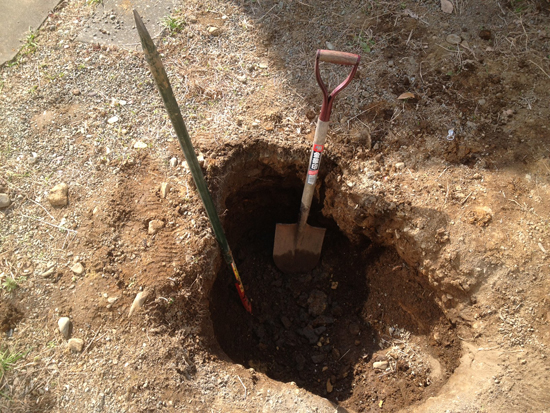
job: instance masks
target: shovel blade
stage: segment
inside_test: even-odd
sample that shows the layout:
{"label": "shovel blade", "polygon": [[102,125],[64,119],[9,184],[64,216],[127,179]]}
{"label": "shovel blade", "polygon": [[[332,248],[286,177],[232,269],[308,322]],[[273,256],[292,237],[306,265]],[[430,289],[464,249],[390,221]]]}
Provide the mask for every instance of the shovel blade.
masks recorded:
{"label": "shovel blade", "polygon": [[300,236],[298,236],[298,224],[277,224],[276,227],[273,254],[274,261],[277,267],[282,271],[286,273],[301,273],[310,271],[318,264],[320,257],[326,228],[314,227],[306,224]]}

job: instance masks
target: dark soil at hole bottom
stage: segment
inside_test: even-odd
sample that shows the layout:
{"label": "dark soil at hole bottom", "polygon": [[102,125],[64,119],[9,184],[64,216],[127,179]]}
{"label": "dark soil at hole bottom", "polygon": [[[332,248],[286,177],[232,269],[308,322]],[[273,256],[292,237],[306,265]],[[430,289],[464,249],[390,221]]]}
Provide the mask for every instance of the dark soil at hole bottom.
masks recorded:
{"label": "dark soil at hole bottom", "polygon": [[[321,263],[310,273],[295,275],[282,274],[275,266],[272,258],[273,232],[262,235],[252,231],[241,239],[238,265],[253,308],[253,316],[245,312],[235,291],[232,275],[226,267],[222,268],[212,289],[210,308],[216,337],[221,347],[233,361],[262,372],[274,379],[284,382],[294,381],[299,386],[359,411],[378,410],[381,400],[386,408],[400,408],[433,395],[458,364],[460,348],[451,326],[419,281],[414,271],[407,267],[395,251],[370,245],[353,245],[342,234],[335,231],[327,231]],[[374,361],[388,361],[387,369],[373,369]],[[439,370],[438,377],[433,377],[434,360]],[[430,360],[431,364],[419,354],[420,347]]]}

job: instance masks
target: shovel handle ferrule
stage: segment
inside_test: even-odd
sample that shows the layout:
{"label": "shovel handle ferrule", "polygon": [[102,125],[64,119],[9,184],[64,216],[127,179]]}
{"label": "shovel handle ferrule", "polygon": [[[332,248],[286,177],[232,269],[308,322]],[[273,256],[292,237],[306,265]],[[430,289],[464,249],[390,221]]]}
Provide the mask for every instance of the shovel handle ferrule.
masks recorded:
{"label": "shovel handle ferrule", "polygon": [[307,174],[301,201],[299,225],[298,226],[298,233],[300,234],[307,221],[315,189],[315,185],[318,175],[321,162],[322,154],[328,130],[329,122],[326,122],[319,119],[317,124],[312,148],[309,161]]}

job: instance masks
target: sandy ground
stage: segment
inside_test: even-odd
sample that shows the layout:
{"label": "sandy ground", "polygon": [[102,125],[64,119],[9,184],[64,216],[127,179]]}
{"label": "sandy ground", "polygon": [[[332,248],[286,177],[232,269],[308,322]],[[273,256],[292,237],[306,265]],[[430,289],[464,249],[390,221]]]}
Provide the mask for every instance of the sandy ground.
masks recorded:
{"label": "sandy ground", "polygon": [[[241,307],[231,276],[222,259],[181,150],[138,45],[112,46],[77,41],[78,37],[94,18],[115,27],[122,17],[100,5],[64,1],[17,57],[0,69],[0,307],[1,351],[0,411],[81,411],[90,412],[193,411],[218,412],[295,411],[542,412],[550,405],[548,346],[550,342],[549,220],[548,215],[550,45],[549,7],[547,1],[456,1],[450,15],[435,1],[259,1],[186,1],[163,19],[165,29],[157,43],[252,303],[252,316]],[[312,73],[316,49],[343,50],[363,56],[357,76],[335,103],[310,222],[328,229],[320,264],[308,274],[283,275],[270,260],[276,222],[294,223],[322,96]],[[322,77],[333,86],[349,69],[324,64]]]}

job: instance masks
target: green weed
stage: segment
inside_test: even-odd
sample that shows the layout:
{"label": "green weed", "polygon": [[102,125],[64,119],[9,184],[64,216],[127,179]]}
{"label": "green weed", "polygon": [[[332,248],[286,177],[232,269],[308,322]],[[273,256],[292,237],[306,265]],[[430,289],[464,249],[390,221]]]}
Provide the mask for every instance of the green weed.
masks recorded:
{"label": "green weed", "polygon": [[12,67],[19,65],[20,62],[18,57],[16,57],[10,61],[6,63],[6,66],[11,68]]}
{"label": "green weed", "polygon": [[37,45],[35,41],[38,35],[38,33],[37,32],[32,30],[32,28],[29,28],[29,33],[26,37],[25,42],[22,49],[22,54],[25,55],[33,53],[36,51]]}
{"label": "green weed", "polygon": [[509,6],[516,14],[521,15],[529,11],[530,6],[529,1],[530,0],[510,0],[509,5]]}
{"label": "green weed", "polygon": [[370,53],[375,45],[376,44],[373,38],[366,39],[363,35],[360,35],[356,37],[356,41],[359,45],[365,54],[366,53]]}
{"label": "green weed", "polygon": [[7,349],[3,351],[0,351],[0,383],[7,372],[12,369],[16,362],[27,355],[22,353],[16,352],[18,353],[13,353]]}
{"label": "green weed", "polygon": [[183,18],[182,17],[166,16],[162,21],[162,25],[168,30],[170,34],[174,34],[182,30],[185,26],[185,22]]}
{"label": "green weed", "polygon": [[26,281],[26,277],[20,277],[16,279],[12,277],[8,276],[7,275],[1,285],[1,288],[7,292],[10,293],[14,292],[19,287],[22,282]]}

